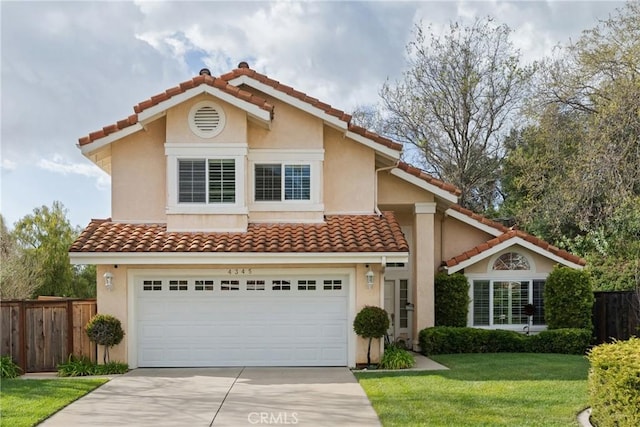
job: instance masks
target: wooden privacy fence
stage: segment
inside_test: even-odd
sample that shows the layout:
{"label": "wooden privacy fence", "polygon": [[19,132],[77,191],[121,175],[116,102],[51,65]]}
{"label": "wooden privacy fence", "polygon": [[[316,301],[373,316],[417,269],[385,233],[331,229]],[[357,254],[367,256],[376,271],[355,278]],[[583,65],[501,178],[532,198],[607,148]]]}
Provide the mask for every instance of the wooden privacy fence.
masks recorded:
{"label": "wooden privacy fence", "polygon": [[595,302],[593,309],[593,319],[595,335],[598,343],[610,342],[614,339],[620,340],[624,340],[628,339],[632,336],[640,336],[640,292],[632,291],[604,291],[600,292],[594,292]]}
{"label": "wooden privacy fence", "polygon": [[46,300],[9,300],[0,302],[0,315],[2,335],[0,345],[0,354],[5,355],[10,355],[25,373],[32,372],[55,371],[58,364],[67,361],[70,354],[78,356],[86,356],[95,362],[97,357],[96,345],[89,340],[83,328],[96,313],[96,300],[58,299]]}

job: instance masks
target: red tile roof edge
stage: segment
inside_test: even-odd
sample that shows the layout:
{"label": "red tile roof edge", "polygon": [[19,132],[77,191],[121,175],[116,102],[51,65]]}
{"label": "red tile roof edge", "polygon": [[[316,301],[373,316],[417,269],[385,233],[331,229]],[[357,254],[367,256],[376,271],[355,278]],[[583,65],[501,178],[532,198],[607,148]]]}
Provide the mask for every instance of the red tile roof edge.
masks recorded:
{"label": "red tile roof edge", "polygon": [[302,92],[296,90],[250,68],[238,68],[220,76],[220,78],[229,81],[242,76],[246,76],[256,80],[277,90],[322,110],[327,114],[337,118],[342,121],[348,123],[348,130],[393,150],[402,151],[403,146],[399,143],[351,123],[352,116],[344,111],[334,108],[328,104],[322,102]]}
{"label": "red tile roof edge", "polygon": [[316,224],[296,223],[250,224],[247,232],[166,232],[166,224],[144,224],[114,223],[109,220],[92,220],[72,245],[70,249],[72,253],[158,253],[193,252],[216,253],[308,253],[406,252],[410,249],[393,212],[384,212],[382,216],[374,215],[339,215],[327,216],[325,222]]}
{"label": "red tile roof edge", "polygon": [[402,151],[403,145],[369,130],[351,123],[352,116],[302,92],[296,90],[249,68],[237,68],[219,77],[214,77],[207,75],[200,75],[184,82],[137,104],[134,108],[135,114],[82,137],[78,139],[80,147],[96,140],[135,124],[138,122],[138,114],[147,109],[201,84],[207,84],[222,90],[238,98],[252,103],[265,110],[270,111],[273,116],[273,106],[260,97],[231,85],[228,81],[243,75],[250,77],[273,88],[322,110],[327,114],[347,123],[348,130],[393,150]]}
{"label": "red tile roof edge", "polygon": [[449,208],[461,213],[483,224],[493,228],[503,233],[507,232],[512,229],[505,226],[500,223],[487,218],[484,216],[476,213],[457,204],[453,204]]}
{"label": "red tile roof edge", "polygon": [[398,162],[398,168],[435,186],[452,194],[456,196],[461,196],[461,190],[454,185],[443,181],[436,178],[431,175],[420,169],[410,165],[404,162]]}
{"label": "red tile roof edge", "polygon": [[133,107],[135,113],[124,119],[119,121],[114,124],[108,125],[97,131],[93,132],[86,136],[79,138],[79,145],[82,146],[138,123],[138,115],[147,109],[166,101],[173,97],[203,84],[216,88],[243,101],[251,103],[264,110],[270,112],[273,118],[274,106],[270,104],[264,99],[249,92],[240,89],[230,84],[223,79],[206,75],[199,75],[180,84],[139,103]]}
{"label": "red tile roof edge", "polygon": [[510,230],[506,232],[454,257],[442,263],[443,267],[450,268],[484,252],[500,244],[513,238],[518,237],[543,249],[557,256],[575,264],[583,266],[586,265],[586,261],[583,259],[564,250],[558,248],[541,239],[520,230]]}
{"label": "red tile roof edge", "polygon": [[341,110],[335,109],[328,104],[324,103],[317,99],[283,84],[276,80],[272,79],[267,76],[249,68],[237,68],[220,76],[221,80],[229,81],[242,76],[246,76],[286,94],[322,110],[329,115],[333,116],[344,122],[349,123],[352,117],[352,116]]}

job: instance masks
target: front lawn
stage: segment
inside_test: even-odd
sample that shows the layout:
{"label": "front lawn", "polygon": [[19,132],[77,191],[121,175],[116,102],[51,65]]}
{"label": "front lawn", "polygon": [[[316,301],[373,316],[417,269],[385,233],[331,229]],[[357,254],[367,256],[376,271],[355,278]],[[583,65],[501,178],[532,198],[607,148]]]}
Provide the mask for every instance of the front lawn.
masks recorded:
{"label": "front lawn", "polygon": [[451,368],[447,371],[381,373],[356,373],[357,378],[367,394],[383,425],[388,426],[422,425],[435,426],[576,426],[576,414],[588,406],[587,380],[589,365],[585,356],[550,354],[524,354],[501,353],[497,354],[461,354],[431,356],[432,360]]}
{"label": "front lawn", "polygon": [[23,426],[28,427],[35,425],[92,390],[108,381],[104,379],[48,379],[44,380],[34,379],[18,379],[3,379],[1,384],[0,399],[0,418],[2,425],[17,427]]}

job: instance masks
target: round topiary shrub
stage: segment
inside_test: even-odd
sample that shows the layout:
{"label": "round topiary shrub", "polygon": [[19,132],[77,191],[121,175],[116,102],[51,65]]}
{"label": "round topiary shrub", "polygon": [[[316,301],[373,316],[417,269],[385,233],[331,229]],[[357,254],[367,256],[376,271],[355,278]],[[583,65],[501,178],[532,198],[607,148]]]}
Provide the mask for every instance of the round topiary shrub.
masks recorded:
{"label": "round topiary shrub", "polygon": [[435,278],[435,326],[446,326],[463,327],[467,326],[467,317],[470,300],[469,295],[469,284],[466,277],[462,274],[456,273],[449,275],[443,272],[437,274]]}
{"label": "round topiary shrub", "polygon": [[592,279],[588,272],[564,267],[556,266],[549,275],[544,288],[545,320],[549,329],[575,328],[592,330],[592,309],[594,302]]}
{"label": "round topiary shrub", "polygon": [[87,334],[90,340],[96,344],[105,346],[103,361],[106,365],[109,359],[108,352],[109,348],[120,343],[124,336],[124,332],[122,328],[120,320],[111,315],[97,314],[88,322],[85,328]]}
{"label": "round topiary shrub", "polygon": [[356,316],[353,325],[355,333],[364,338],[368,338],[367,364],[371,365],[370,353],[372,338],[382,338],[387,332],[390,323],[388,313],[382,308],[374,306],[365,306]]}

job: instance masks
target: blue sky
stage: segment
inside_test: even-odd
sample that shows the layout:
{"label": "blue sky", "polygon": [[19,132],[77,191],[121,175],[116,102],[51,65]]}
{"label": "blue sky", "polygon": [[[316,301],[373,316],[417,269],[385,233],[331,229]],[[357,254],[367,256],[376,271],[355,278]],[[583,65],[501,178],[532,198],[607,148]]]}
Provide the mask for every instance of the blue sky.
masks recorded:
{"label": "blue sky", "polygon": [[605,19],[624,3],[611,1],[461,2],[451,1],[429,2],[203,2],[0,2],[1,27],[1,70],[0,211],[10,225],[39,206],[61,201],[67,209],[71,224],[84,227],[90,219],[110,217],[110,178],[81,155],[76,146],[78,138],[132,114],[135,104],[196,75],[204,65],[215,75],[225,73],[245,59],[256,70],[349,112],[359,105],[377,103],[378,91],[386,79],[398,79],[405,67],[405,46],[412,38],[413,26],[431,24],[435,32],[444,29],[450,21],[467,22],[476,17],[489,15],[513,28],[512,40],[527,62],[550,54],[554,46],[576,40],[582,30],[594,27],[599,19]]}

